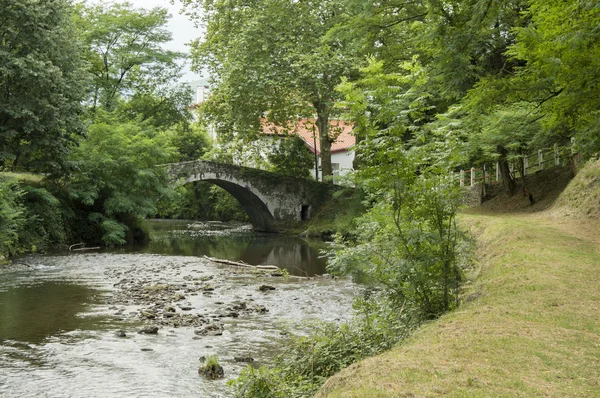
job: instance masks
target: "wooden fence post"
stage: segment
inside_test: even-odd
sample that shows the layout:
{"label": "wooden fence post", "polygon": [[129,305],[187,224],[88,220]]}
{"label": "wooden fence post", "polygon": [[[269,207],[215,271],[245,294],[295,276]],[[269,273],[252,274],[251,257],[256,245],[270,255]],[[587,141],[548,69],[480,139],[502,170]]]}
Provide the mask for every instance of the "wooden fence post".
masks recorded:
{"label": "wooden fence post", "polygon": [[529,168],[528,160],[528,156],[525,156],[523,162],[523,173],[524,175],[528,175],[528,166]]}
{"label": "wooden fence post", "polygon": [[460,187],[464,187],[464,170],[461,169],[460,174]]}
{"label": "wooden fence post", "polygon": [[471,181],[470,185],[473,186],[474,186],[475,176],[475,169],[473,166],[471,169]]}
{"label": "wooden fence post", "polygon": [[558,145],[556,142],[554,145],[554,149],[555,165],[559,165],[559,154]]}
{"label": "wooden fence post", "polygon": [[499,162],[497,162],[496,165],[496,181],[497,183],[500,179],[500,173]]}
{"label": "wooden fence post", "polygon": [[538,166],[539,170],[543,170],[543,151],[544,150],[540,149],[538,151]]}

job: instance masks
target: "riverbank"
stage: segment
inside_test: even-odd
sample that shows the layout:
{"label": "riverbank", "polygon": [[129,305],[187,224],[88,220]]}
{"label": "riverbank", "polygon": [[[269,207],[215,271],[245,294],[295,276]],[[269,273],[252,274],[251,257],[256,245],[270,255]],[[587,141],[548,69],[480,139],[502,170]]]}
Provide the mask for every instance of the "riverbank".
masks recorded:
{"label": "riverbank", "polygon": [[[405,343],[388,352],[353,365],[328,380],[317,397],[350,397],[447,396],[451,397],[524,396],[600,396],[600,320],[597,315],[600,310],[600,237],[600,221],[596,218],[571,216],[594,214],[582,209],[583,197],[598,195],[598,162],[573,181],[557,201],[560,206],[535,213],[495,213],[488,210],[462,214],[460,219],[479,241],[479,267],[466,285],[461,308],[424,326]],[[597,201],[587,201],[597,207]]]}
{"label": "riverbank", "polygon": [[[4,397],[38,396],[43,395],[58,396],[121,397],[140,396],[217,397],[232,396],[226,381],[236,377],[248,363],[268,364],[281,348],[286,330],[301,332],[303,320],[312,319],[343,321],[352,314],[351,306],[356,287],[350,280],[283,276],[220,264],[193,256],[160,255],[143,253],[103,252],[20,257],[8,268],[1,270],[0,287],[0,362],[4,365],[0,377],[0,395]],[[198,374],[201,358],[216,354],[225,370],[225,378],[217,381],[206,380]]]}

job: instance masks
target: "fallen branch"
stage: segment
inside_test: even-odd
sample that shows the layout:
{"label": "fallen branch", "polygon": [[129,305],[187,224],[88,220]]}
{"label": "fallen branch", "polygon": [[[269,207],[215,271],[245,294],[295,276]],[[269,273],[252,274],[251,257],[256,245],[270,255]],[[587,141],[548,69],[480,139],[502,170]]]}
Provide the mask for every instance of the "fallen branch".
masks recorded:
{"label": "fallen branch", "polygon": [[213,262],[230,265],[248,268],[252,268],[261,270],[272,271],[276,271],[281,269],[277,266],[271,265],[254,265],[248,264],[242,261],[234,261],[222,259],[215,258],[204,255],[204,258]]}
{"label": "fallen branch", "polygon": [[83,248],[72,249],[71,251],[83,251],[94,250],[98,250],[102,248],[98,246],[96,247],[91,247],[87,248],[83,247]]}
{"label": "fallen branch", "polygon": [[96,246],[98,247],[92,247],[86,248],[85,246],[86,244],[82,242],[83,243],[79,243],[75,244],[69,246],[69,251],[83,251],[94,250],[98,250],[102,247]]}
{"label": "fallen branch", "polygon": [[69,246],[69,251],[71,251],[74,249],[72,248],[79,247],[84,247],[85,245],[85,243],[81,242],[83,243],[79,243],[75,244]]}

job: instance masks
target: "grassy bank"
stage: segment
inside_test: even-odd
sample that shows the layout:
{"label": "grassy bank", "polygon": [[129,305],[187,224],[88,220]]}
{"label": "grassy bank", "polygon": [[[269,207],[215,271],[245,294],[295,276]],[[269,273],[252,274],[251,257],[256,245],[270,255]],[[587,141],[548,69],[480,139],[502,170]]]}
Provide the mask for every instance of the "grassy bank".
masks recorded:
{"label": "grassy bank", "polygon": [[458,310],[424,327],[404,345],[382,355],[355,364],[327,382],[318,396],[346,397],[446,396],[600,396],[600,288],[600,239],[587,222],[581,225],[576,221],[556,223],[539,215],[501,216],[464,215],[463,222],[470,224],[482,243],[480,273],[466,293],[464,305]]}
{"label": "grassy bank", "polygon": [[596,218],[567,217],[576,202],[579,210],[584,200],[573,200],[573,191],[580,195],[583,188],[588,190],[586,198],[595,192],[591,185],[580,184],[579,179],[584,177],[588,180],[596,175],[592,170],[577,177],[557,202],[562,206],[535,213],[502,213],[490,214],[489,209],[476,214],[463,214],[460,221],[470,229],[479,241],[479,264],[466,287],[462,305],[458,310],[424,326],[405,343],[386,353],[354,364],[327,381],[317,397],[407,397],[438,396],[460,397],[519,396],[600,396],[600,233],[600,221]]}

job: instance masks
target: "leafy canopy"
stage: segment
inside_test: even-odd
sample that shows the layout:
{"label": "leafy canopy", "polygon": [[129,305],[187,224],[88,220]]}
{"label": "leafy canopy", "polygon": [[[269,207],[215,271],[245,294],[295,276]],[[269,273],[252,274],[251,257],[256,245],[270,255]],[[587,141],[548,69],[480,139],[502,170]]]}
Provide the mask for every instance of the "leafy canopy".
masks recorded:
{"label": "leafy canopy", "polygon": [[69,2],[65,0],[46,1],[28,0],[0,0],[1,19],[0,28],[0,168],[11,161],[13,169],[20,163],[37,170],[49,171],[60,166],[60,162],[68,152],[72,136],[81,133],[83,128],[80,116],[82,112],[82,101],[87,83],[78,39],[72,26],[70,17],[72,9]]}

